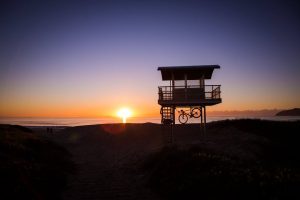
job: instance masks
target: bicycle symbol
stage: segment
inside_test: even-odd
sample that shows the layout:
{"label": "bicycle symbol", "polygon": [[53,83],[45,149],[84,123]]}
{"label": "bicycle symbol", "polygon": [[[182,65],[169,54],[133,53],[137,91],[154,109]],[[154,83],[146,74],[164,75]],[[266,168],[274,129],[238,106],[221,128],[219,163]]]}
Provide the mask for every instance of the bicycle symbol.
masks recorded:
{"label": "bicycle symbol", "polygon": [[188,111],[181,110],[177,112],[179,113],[178,119],[181,124],[185,124],[188,120],[190,118],[199,118],[201,116],[201,112],[199,107],[194,107],[196,108],[193,108]]}

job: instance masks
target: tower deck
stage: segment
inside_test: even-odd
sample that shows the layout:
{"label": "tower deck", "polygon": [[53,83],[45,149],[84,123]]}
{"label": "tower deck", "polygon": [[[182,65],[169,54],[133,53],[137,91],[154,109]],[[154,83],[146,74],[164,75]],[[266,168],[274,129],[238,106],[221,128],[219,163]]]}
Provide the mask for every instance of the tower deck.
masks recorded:
{"label": "tower deck", "polygon": [[222,102],[222,100],[220,94],[221,94],[220,85],[190,85],[186,87],[184,86],[159,86],[158,89],[158,93],[159,97],[158,102],[161,106],[173,106],[179,107],[202,106],[209,106],[218,104]]}

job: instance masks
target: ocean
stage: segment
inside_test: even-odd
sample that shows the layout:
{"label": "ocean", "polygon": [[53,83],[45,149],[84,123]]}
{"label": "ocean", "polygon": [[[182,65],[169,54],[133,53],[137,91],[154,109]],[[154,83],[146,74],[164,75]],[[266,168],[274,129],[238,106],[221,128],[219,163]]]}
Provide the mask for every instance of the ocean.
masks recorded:
{"label": "ocean", "polygon": [[[20,125],[29,127],[36,126],[45,126],[43,127],[52,126],[77,126],[86,125],[99,124],[118,123],[122,123],[121,119],[117,118],[45,118],[25,117],[21,118],[13,117],[8,118],[0,118],[0,124],[7,124]],[[245,118],[256,119],[271,120],[280,121],[295,121],[300,120],[300,116],[261,116],[263,117],[255,116],[216,116],[207,116],[207,122],[217,121],[229,119],[247,119]],[[160,123],[160,117],[146,118],[133,117],[127,119],[127,123],[145,123],[149,122],[154,123]],[[191,118],[193,119],[189,119],[188,123],[199,123],[199,119]],[[175,122],[178,123],[178,121]]]}

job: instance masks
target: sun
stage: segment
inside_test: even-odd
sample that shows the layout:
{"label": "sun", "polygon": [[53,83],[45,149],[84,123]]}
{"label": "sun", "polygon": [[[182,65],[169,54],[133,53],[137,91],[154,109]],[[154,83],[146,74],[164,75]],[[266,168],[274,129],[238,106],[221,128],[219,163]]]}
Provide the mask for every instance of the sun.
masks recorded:
{"label": "sun", "polygon": [[126,119],[132,115],[132,113],[130,109],[128,108],[123,108],[121,109],[117,112],[117,115],[122,118],[124,124],[125,122],[126,124]]}

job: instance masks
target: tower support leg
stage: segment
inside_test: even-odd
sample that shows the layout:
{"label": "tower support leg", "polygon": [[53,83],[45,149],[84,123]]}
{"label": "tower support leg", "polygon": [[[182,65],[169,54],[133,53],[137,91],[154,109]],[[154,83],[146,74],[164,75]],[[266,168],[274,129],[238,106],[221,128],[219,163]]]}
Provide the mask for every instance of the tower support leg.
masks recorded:
{"label": "tower support leg", "polygon": [[201,119],[200,117],[201,121],[201,127],[203,124],[203,108],[202,110],[203,107],[201,105],[200,110],[200,115]]}
{"label": "tower support leg", "polygon": [[202,107],[204,108],[204,135],[206,132],[206,106]]}
{"label": "tower support leg", "polygon": [[201,105],[200,108],[200,125],[201,135],[203,131],[203,110]]}
{"label": "tower support leg", "polygon": [[172,107],[173,117],[172,115],[173,119],[171,126],[171,141],[170,141],[172,145],[174,142],[174,133],[175,119],[175,112],[176,106],[174,106]]}

